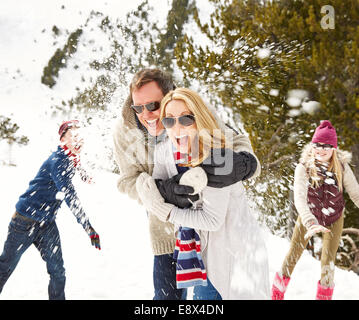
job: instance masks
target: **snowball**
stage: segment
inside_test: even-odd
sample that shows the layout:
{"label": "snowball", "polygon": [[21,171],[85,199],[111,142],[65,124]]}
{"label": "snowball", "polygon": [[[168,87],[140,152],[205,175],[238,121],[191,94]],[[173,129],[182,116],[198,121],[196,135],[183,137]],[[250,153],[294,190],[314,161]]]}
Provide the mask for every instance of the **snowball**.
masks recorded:
{"label": "snowball", "polygon": [[288,114],[290,117],[295,117],[300,115],[301,114],[301,110],[297,109],[293,109],[289,111]]}
{"label": "snowball", "polygon": [[309,101],[307,102],[303,102],[302,105],[303,111],[311,115],[313,115],[320,107],[320,103],[316,101]]}
{"label": "snowball", "polygon": [[293,107],[297,107],[301,105],[301,99],[297,97],[288,97],[286,101],[289,106]]}
{"label": "snowball", "polygon": [[55,196],[56,200],[62,200],[60,201],[64,200],[65,196],[65,193],[63,192],[57,192]]}
{"label": "snowball", "polygon": [[278,96],[279,94],[279,90],[277,89],[271,89],[269,93],[271,96]]}
{"label": "snowball", "polygon": [[323,181],[327,184],[331,184],[331,185],[335,184],[335,180],[331,178],[328,178]]}
{"label": "snowball", "polygon": [[289,106],[294,107],[298,107],[302,105],[302,101],[308,97],[308,92],[305,90],[297,89],[293,89],[288,91],[287,99],[286,101]]}
{"label": "snowball", "polygon": [[298,89],[293,89],[288,91],[288,97],[295,97],[301,100],[303,100],[308,97],[308,92],[306,90]]}
{"label": "snowball", "polygon": [[257,57],[260,59],[264,59],[269,57],[271,52],[270,49],[266,48],[262,48],[258,49],[257,53]]}
{"label": "snowball", "polygon": [[201,192],[207,185],[208,180],[205,171],[200,167],[195,167],[185,172],[182,176],[179,183],[182,185],[185,185],[190,186],[194,188],[194,193],[192,194],[197,194]]}

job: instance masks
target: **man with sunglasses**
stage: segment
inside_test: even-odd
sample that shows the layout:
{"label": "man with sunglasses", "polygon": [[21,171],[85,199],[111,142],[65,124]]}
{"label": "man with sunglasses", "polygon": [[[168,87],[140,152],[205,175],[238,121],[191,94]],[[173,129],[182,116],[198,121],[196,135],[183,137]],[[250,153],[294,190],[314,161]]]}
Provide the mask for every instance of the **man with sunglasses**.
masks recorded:
{"label": "man with sunglasses", "polygon": [[[155,145],[168,137],[160,119],[160,102],[167,93],[175,88],[171,75],[157,69],[143,69],[135,74],[130,85],[130,93],[122,109],[122,115],[117,123],[114,134],[114,155],[120,170],[120,175],[117,183],[119,191],[125,193],[142,204],[136,189],[136,181],[140,174],[145,172],[152,176],[153,166],[153,157]],[[149,226],[152,250],[154,254],[153,278],[155,291],[154,300],[178,300],[186,298],[186,289],[176,289],[176,263],[172,256],[175,244],[174,226],[168,222],[162,222],[154,215],[149,215]],[[209,186],[221,188],[248,178],[255,174],[259,175],[260,169],[259,163],[254,155],[249,139],[243,135],[236,135],[234,146],[238,145],[241,152],[226,153],[226,157],[230,154],[234,169],[226,175],[218,176],[215,169],[224,164],[214,160],[217,155],[213,154],[203,167],[207,173]],[[179,185],[181,174],[166,180],[156,180],[156,184],[163,198],[168,202],[182,208],[190,207],[193,201],[198,200],[198,195],[190,195],[194,190],[189,186]],[[183,123],[192,119],[177,119]],[[222,157],[222,150],[218,150],[219,156]]]}

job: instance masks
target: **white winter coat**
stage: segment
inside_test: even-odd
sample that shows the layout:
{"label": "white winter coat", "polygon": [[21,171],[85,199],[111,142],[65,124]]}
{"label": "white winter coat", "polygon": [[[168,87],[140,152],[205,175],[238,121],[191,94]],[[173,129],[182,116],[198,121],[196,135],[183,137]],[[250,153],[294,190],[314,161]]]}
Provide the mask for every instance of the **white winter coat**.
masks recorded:
{"label": "white winter coat", "polygon": [[[202,255],[209,279],[221,295],[224,300],[231,299],[269,299],[269,286],[267,252],[259,226],[248,205],[245,190],[242,181],[227,187],[221,188],[207,187],[202,191],[198,209],[182,209],[175,207],[171,212],[168,220],[176,225],[194,228],[200,234]],[[178,174],[174,159],[171,141],[168,139],[156,146],[154,157],[154,168],[152,178],[157,179],[167,179]],[[253,153],[248,147],[245,151]]]}

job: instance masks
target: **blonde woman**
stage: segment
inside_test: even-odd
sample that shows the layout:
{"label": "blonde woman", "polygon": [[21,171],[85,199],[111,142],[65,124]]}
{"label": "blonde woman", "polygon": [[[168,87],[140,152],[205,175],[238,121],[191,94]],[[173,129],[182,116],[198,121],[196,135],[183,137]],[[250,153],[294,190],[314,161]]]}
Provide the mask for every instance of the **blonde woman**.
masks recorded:
{"label": "blonde woman", "polygon": [[[218,150],[227,150],[224,156],[226,165],[218,169],[218,175],[230,169],[226,167],[230,161],[231,151],[229,147],[231,140],[221,128],[215,117],[198,94],[186,88],[177,88],[166,95],[162,101],[160,118],[167,132],[169,138],[156,146],[154,161],[154,169],[152,177],[142,175],[136,186],[148,211],[163,221],[170,221],[178,227],[176,247],[174,255],[177,260],[177,286],[181,288],[194,286],[194,299],[210,300],[221,299],[269,299],[268,266],[266,248],[258,225],[248,205],[242,181],[222,188],[215,188],[208,186],[205,172],[200,166]],[[181,172],[185,172],[179,183],[191,185],[200,196],[191,208],[183,209],[164,202],[160,194],[151,192],[155,179],[167,179]],[[245,156],[257,160],[251,148],[242,151]],[[243,175],[242,180],[250,177]]]}
{"label": "blonde woman", "polygon": [[322,233],[321,278],[317,285],[316,300],[331,300],[334,288],[334,275],[335,259],[338,248],[343,226],[343,216],[344,206],[343,191],[346,190],[354,203],[359,207],[359,186],[349,165],[351,154],[337,149],[337,136],[336,131],[329,120],[324,120],[316,129],[310,144],[303,149],[301,158],[295,170],[294,185],[294,202],[299,215],[294,230],[289,251],[282,265],[281,271],[276,273],[272,289],[272,300],[283,300],[292,273],[297,262],[311,237],[317,233]]}

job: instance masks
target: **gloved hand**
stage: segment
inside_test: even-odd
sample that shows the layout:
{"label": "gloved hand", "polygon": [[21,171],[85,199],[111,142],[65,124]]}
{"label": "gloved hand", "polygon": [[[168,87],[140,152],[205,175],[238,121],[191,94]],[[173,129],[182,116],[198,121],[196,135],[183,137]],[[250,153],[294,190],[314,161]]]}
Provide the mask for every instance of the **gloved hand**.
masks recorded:
{"label": "gloved hand", "polygon": [[321,232],[322,232],[326,233],[331,231],[323,226],[316,224],[312,224],[314,225],[310,226],[307,232],[304,237],[306,239],[310,238],[315,234]]}
{"label": "gloved hand", "polygon": [[208,179],[208,186],[218,188],[222,188],[250,178],[255,172],[257,168],[257,161],[255,157],[248,152],[243,151],[239,152],[235,152],[230,149],[212,149],[211,155],[205,159],[201,166],[206,171]]}
{"label": "gloved hand", "polygon": [[198,200],[199,196],[198,194],[194,195],[189,195],[194,192],[193,187],[184,185],[180,185],[179,182],[183,174],[183,173],[176,175],[169,179],[165,180],[155,179],[155,182],[160,193],[166,202],[174,205],[180,208],[187,208],[191,207],[192,203]]}
{"label": "gloved hand", "polygon": [[138,177],[136,181],[136,188],[138,195],[146,209],[152,214],[156,215],[161,221],[166,222],[171,211],[174,207],[174,204],[166,203],[164,199],[160,193],[153,178],[145,172],[142,172]]}
{"label": "gloved hand", "polygon": [[100,238],[98,233],[91,227],[90,226],[88,234],[91,240],[91,244],[96,248],[100,250],[101,250],[100,242]]}

